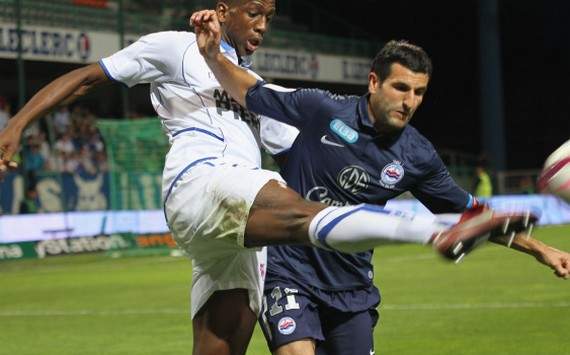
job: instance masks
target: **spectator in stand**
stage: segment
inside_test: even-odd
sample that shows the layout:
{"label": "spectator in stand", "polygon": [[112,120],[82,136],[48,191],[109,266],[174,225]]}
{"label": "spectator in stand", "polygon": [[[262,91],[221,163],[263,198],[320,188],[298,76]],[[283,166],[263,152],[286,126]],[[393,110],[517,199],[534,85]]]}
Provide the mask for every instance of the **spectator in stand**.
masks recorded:
{"label": "spectator in stand", "polygon": [[61,172],[74,172],[77,165],[75,162],[76,158],[76,149],[73,140],[72,128],[70,127],[56,142],[54,148],[56,159],[55,170]]}
{"label": "spectator in stand", "polygon": [[20,205],[19,212],[21,214],[26,214],[35,213],[39,212],[39,207],[40,207],[38,199],[38,194],[36,189],[34,185],[27,187],[25,196]]}
{"label": "spectator in stand", "polygon": [[493,193],[493,189],[491,179],[487,171],[487,159],[482,155],[478,160],[477,165],[475,170],[476,174],[476,177],[474,185],[474,195],[478,197],[485,198],[491,197]]}
{"label": "spectator in stand", "polygon": [[46,138],[46,134],[42,130],[34,139],[39,148],[39,152],[44,160],[44,170],[49,171],[53,171],[54,169],[53,161],[54,155],[50,146]]}
{"label": "spectator in stand", "polygon": [[96,169],[97,167],[98,172],[103,173],[107,172],[109,170],[108,167],[108,162],[106,153],[103,149],[102,151],[96,152],[94,157],[95,163]]}
{"label": "spectator in stand", "polygon": [[10,106],[6,98],[0,96],[0,130],[4,128],[11,117],[11,111]]}
{"label": "spectator in stand", "polygon": [[52,118],[53,116],[53,123],[55,131],[58,136],[61,135],[68,130],[71,125],[71,116],[68,106],[61,106],[57,111],[53,113]]}
{"label": "spectator in stand", "polygon": [[87,143],[90,149],[93,153],[101,152],[105,150],[105,147],[103,141],[99,132],[95,126],[91,127],[90,135]]}
{"label": "spectator in stand", "polygon": [[94,175],[98,172],[94,162],[94,154],[90,149],[88,145],[82,145],[82,146],[77,154],[77,171],[90,175]]}
{"label": "spectator in stand", "polygon": [[37,182],[37,178],[38,174],[42,171],[44,167],[45,161],[40,151],[40,147],[37,141],[35,136],[31,135],[26,138],[22,153],[22,158],[24,173],[27,180],[28,186],[34,186]]}

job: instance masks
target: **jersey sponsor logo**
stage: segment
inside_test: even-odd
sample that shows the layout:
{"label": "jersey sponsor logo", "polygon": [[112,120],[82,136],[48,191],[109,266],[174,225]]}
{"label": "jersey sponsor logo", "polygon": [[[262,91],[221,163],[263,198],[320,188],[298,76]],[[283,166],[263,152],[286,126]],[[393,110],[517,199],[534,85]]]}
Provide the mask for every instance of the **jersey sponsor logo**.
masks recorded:
{"label": "jersey sponsor logo", "polygon": [[321,138],[321,143],[332,146],[344,148],[345,146],[342,144],[337,143],[329,140],[327,137],[327,135],[323,135]]}
{"label": "jersey sponsor logo", "polygon": [[213,97],[214,97],[216,105],[217,112],[220,116],[225,112],[232,111],[236,120],[240,120],[246,123],[253,129],[258,132],[260,127],[259,118],[257,115],[249,111],[242,106],[236,101],[224,90],[215,89]]}
{"label": "jersey sponsor logo", "polygon": [[337,179],[337,181],[340,187],[352,194],[356,194],[361,191],[369,187],[370,178],[369,174],[362,168],[358,166],[352,165],[346,167],[339,172]]}
{"label": "jersey sponsor logo", "polygon": [[310,189],[305,196],[305,199],[312,201],[319,202],[326,204],[330,206],[339,206],[337,207],[349,205],[349,202],[344,202],[336,200],[329,196],[329,192],[328,188],[321,186],[317,186]]}
{"label": "jersey sponsor logo", "polygon": [[353,129],[347,125],[339,119],[333,119],[330,124],[331,130],[335,133],[341,138],[348,143],[351,144],[355,143],[358,139],[359,136],[356,130]]}
{"label": "jersey sponsor logo", "polygon": [[281,334],[285,335],[289,335],[293,333],[294,332],[296,328],[296,324],[295,320],[290,317],[284,317],[279,320],[278,325],[278,330]]}
{"label": "jersey sponsor logo", "polygon": [[403,179],[404,175],[404,169],[402,165],[399,161],[394,161],[386,165],[383,169],[381,173],[380,183],[384,188],[393,189],[397,183]]}

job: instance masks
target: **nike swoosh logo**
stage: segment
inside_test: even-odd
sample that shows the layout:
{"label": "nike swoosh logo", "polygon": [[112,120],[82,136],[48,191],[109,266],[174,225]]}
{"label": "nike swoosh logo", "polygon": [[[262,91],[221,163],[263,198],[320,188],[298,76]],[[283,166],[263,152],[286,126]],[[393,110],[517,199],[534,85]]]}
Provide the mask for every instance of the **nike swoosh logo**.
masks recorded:
{"label": "nike swoosh logo", "polygon": [[339,147],[343,147],[344,148],[345,146],[341,144],[331,141],[327,139],[327,135],[323,135],[321,138],[321,143],[328,145]]}

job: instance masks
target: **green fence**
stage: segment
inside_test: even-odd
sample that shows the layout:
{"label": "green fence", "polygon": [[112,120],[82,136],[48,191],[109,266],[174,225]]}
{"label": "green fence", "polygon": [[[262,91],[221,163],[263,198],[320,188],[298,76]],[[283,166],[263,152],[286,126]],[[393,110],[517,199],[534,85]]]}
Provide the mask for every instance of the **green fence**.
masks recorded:
{"label": "green fence", "polygon": [[105,141],[107,152],[109,168],[109,190],[110,194],[109,209],[145,209],[146,202],[160,200],[160,189],[151,187],[160,187],[160,180],[168,147],[168,142],[161,128],[159,118],[145,118],[134,120],[99,120],[97,125]]}

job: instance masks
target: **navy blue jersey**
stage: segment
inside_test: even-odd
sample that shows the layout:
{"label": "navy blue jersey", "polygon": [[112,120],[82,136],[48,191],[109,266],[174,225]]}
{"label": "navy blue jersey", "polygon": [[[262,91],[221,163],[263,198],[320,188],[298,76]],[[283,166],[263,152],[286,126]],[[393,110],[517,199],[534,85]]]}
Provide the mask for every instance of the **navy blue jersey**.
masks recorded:
{"label": "navy blue jersey", "polygon": [[[431,143],[414,128],[408,125],[398,135],[389,138],[379,137],[370,120],[367,109],[368,97],[340,96],[319,90],[311,89],[289,90],[259,81],[247,94],[246,101],[248,109],[295,126],[300,129],[300,133],[290,151],[282,173],[289,186],[307,199],[321,202],[334,206],[368,203],[381,205],[408,190],[434,213],[460,212],[470,205],[473,197],[455,183]],[[276,246],[268,248],[268,278],[303,280],[309,284],[321,289],[333,291],[368,287],[372,285],[373,267],[371,263],[372,251],[353,254],[347,254],[300,246]]]}

